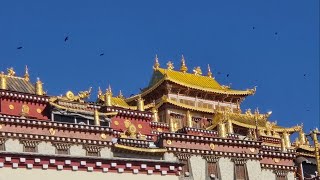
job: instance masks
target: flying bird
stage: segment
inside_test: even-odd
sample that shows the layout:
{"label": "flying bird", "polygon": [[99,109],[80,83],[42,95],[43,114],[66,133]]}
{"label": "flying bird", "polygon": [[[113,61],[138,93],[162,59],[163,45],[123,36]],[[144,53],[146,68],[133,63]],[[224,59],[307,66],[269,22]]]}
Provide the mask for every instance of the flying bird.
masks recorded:
{"label": "flying bird", "polygon": [[306,77],[306,74],[302,75],[305,77]]}
{"label": "flying bird", "polygon": [[254,30],[255,28],[253,25],[252,29]]}
{"label": "flying bird", "polygon": [[16,48],[19,49],[19,50],[23,48],[24,47],[20,46]]}
{"label": "flying bird", "polygon": [[225,75],[228,77],[229,77],[229,74]]}
{"label": "flying bird", "polygon": [[105,54],[103,53],[102,53],[98,56],[103,56]]}
{"label": "flying bird", "polygon": [[69,36],[66,36],[64,40],[64,42],[68,41],[69,40]]}
{"label": "flying bird", "polygon": [[278,32],[276,32],[273,34],[278,35]]}

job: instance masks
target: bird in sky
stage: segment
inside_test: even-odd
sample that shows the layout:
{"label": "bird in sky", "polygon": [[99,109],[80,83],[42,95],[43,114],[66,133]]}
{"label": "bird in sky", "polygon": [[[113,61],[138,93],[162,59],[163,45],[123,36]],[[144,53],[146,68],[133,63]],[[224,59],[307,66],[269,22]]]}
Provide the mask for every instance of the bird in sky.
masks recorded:
{"label": "bird in sky", "polygon": [[229,74],[225,75],[228,77],[229,77]]}
{"label": "bird in sky", "polygon": [[306,77],[306,74],[302,75],[305,77]]}
{"label": "bird in sky", "polygon": [[103,56],[104,54],[105,53],[100,53],[99,56]]}
{"label": "bird in sky", "polygon": [[254,30],[255,28],[253,25],[252,29]]}
{"label": "bird in sky", "polygon": [[69,40],[69,36],[66,36],[64,40],[64,42],[68,41]]}
{"label": "bird in sky", "polygon": [[16,48],[19,49],[19,50],[23,48],[24,47],[20,46]]}
{"label": "bird in sky", "polygon": [[278,35],[278,32],[276,32],[273,34]]}

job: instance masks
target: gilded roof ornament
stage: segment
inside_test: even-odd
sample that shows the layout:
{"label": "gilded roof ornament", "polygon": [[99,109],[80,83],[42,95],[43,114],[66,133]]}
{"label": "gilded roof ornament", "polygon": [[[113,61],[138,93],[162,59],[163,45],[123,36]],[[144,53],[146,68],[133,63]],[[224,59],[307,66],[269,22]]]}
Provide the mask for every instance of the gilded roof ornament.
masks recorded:
{"label": "gilded roof ornament", "polygon": [[7,69],[8,75],[9,76],[15,76],[15,72],[12,66],[11,68],[9,68]]}
{"label": "gilded roof ornament", "polygon": [[197,75],[202,75],[202,71],[199,65],[197,68],[196,66],[193,70],[194,74]]}
{"label": "gilded roof ornament", "polygon": [[27,81],[31,80],[30,79],[30,78],[27,65],[25,67],[25,72],[24,79]]}
{"label": "gilded roof ornament", "polygon": [[188,69],[185,63],[185,59],[183,55],[182,56],[181,61],[181,65],[180,70],[181,72],[186,73]]}
{"label": "gilded roof ornament", "polygon": [[167,64],[167,69],[169,70],[173,70],[174,68],[173,64],[170,60]]}
{"label": "gilded roof ornament", "polygon": [[90,87],[89,90],[85,91],[81,91],[77,94],[79,95],[73,95],[75,94],[71,91],[66,91],[68,92],[64,95],[66,96],[59,97],[60,99],[69,101],[73,101],[84,102],[84,99],[90,98],[89,97],[91,93],[92,87]]}
{"label": "gilded roof ornament", "polygon": [[118,97],[120,98],[124,98],[124,97],[121,90],[120,89]]}
{"label": "gilded roof ornament", "polygon": [[112,90],[110,84],[109,85],[109,86],[107,90],[106,89],[106,94],[111,95],[112,98]]}
{"label": "gilded roof ornament", "polygon": [[160,68],[160,64],[159,63],[157,53],[155,57],[155,62],[153,68],[155,70],[159,69]]}
{"label": "gilded roof ornament", "polygon": [[100,87],[98,87],[98,97],[99,99],[102,95],[102,91]]}
{"label": "gilded roof ornament", "polygon": [[[208,72],[207,76],[210,78],[212,78],[212,74],[209,63],[208,65]],[[213,78],[214,80],[214,77]]]}

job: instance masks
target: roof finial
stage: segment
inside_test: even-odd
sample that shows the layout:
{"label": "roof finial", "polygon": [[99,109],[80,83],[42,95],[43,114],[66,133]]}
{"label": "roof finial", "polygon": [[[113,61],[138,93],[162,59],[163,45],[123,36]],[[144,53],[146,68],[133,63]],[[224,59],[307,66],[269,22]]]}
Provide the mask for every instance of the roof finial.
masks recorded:
{"label": "roof finial", "polygon": [[160,65],[159,63],[157,54],[156,53],[155,59],[155,63],[153,67],[154,71],[155,70],[159,69]]}
{"label": "roof finial", "polygon": [[202,75],[202,72],[200,66],[199,66],[195,68],[194,69],[193,71],[195,75]]}
{"label": "roof finial", "polygon": [[167,69],[169,70],[173,70],[174,68],[173,64],[170,60],[167,64]]}
{"label": "roof finial", "polygon": [[29,82],[30,78],[28,71],[28,67],[26,64],[25,69],[25,73],[24,78],[27,82],[28,80]]}
{"label": "roof finial", "polygon": [[185,63],[185,59],[183,55],[182,56],[181,61],[181,65],[180,70],[181,72],[186,73],[188,69]]}
{"label": "roof finial", "polygon": [[112,91],[110,83],[107,90],[107,94],[108,93],[112,95]]}
{"label": "roof finial", "polygon": [[8,76],[15,76],[15,72],[12,66],[11,68],[9,68],[7,69],[8,73]]}
{"label": "roof finial", "polygon": [[[212,74],[209,63],[208,65],[208,72],[207,76],[211,78],[212,78]],[[213,78],[214,80],[214,77]]]}
{"label": "roof finial", "polygon": [[99,85],[98,90],[98,98],[102,95],[102,91]]}
{"label": "roof finial", "polygon": [[124,98],[124,97],[121,90],[120,89],[118,97],[120,98]]}

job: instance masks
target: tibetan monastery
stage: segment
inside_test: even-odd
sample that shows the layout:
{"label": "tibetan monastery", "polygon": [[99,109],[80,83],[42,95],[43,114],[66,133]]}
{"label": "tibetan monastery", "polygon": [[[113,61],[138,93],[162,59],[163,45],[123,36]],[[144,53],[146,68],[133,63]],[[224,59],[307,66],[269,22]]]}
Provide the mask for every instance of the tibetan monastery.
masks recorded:
{"label": "tibetan monastery", "polygon": [[[104,93],[99,87],[97,100],[93,102],[86,101],[92,92],[92,88],[76,93],[69,91],[59,96],[46,94],[40,79],[33,83],[30,78],[28,68],[23,76],[17,76],[13,68],[8,69],[0,74],[0,180],[35,180],[76,179],[83,180],[92,179],[99,180],[112,179],[195,180],[273,180],[314,179],[319,178],[319,147],[317,137],[320,133],[317,129],[308,134],[304,133],[302,125],[283,127],[270,120],[271,113],[261,113],[257,110],[242,110],[240,106],[244,99],[256,93],[256,89],[237,90],[217,83],[209,66],[205,75],[199,66],[189,72],[183,57],[179,68],[175,69],[172,62],[168,62],[166,68],[161,68],[156,56],[152,75],[149,85],[138,94],[127,98],[121,94],[114,96],[110,85]],[[298,138],[291,143],[291,134],[297,134]]]}

